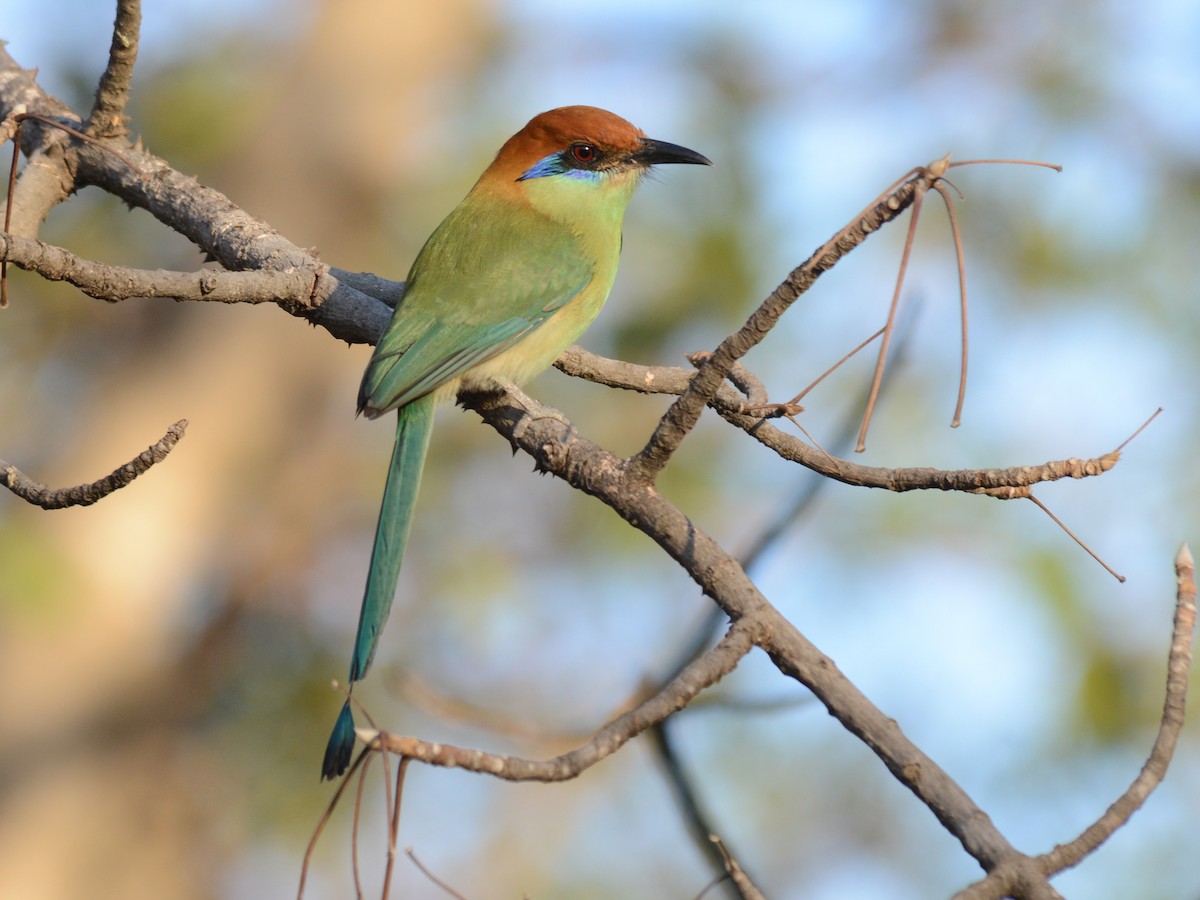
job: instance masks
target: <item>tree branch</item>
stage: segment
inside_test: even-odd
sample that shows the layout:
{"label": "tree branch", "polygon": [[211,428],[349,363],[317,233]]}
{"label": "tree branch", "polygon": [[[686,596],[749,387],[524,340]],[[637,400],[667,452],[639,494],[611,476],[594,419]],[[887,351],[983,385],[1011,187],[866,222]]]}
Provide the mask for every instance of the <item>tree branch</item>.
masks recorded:
{"label": "tree branch", "polygon": [[[69,137],[63,130],[35,121],[25,120],[20,130],[20,147],[27,157],[27,164],[18,174],[8,196],[8,228],[11,233],[34,237],[51,210],[70,196],[76,187],[74,174],[68,162]],[[29,75],[18,68],[15,72],[0,70],[0,95],[24,97],[28,85],[40,90],[30,77],[26,86],[21,77]],[[39,116],[79,125],[68,108],[56,101],[37,103]],[[7,125],[15,116],[27,111],[27,105],[17,98],[12,104],[0,106],[0,119]],[[8,55],[0,44],[0,57]]]}
{"label": "tree branch", "polygon": [[184,434],[188,423],[183,419],[169,427],[162,438],[132,460],[97,481],[69,488],[53,489],[31,479],[14,466],[0,459],[0,484],[28,502],[47,510],[90,505],[127,485],[158,463],[164,460]]}
{"label": "tree branch", "polygon": [[1102,816],[1075,839],[1035,858],[1024,857],[1017,861],[1010,861],[990,872],[988,876],[956,894],[954,900],[994,900],[1016,894],[1033,881],[1041,881],[1078,864],[1097,849],[1130,819],[1162,781],[1172,758],[1184,723],[1197,611],[1196,598],[1195,564],[1189,547],[1184,543],[1175,559],[1177,587],[1173,632],[1168,657],[1166,695],[1158,732],[1149,757],[1130,786],[1105,812]]}
{"label": "tree branch", "polygon": [[651,483],[698,420],[704,408],[716,394],[737,361],[764,339],[786,311],[821,275],[883,225],[895,218],[911,204],[917,192],[929,188],[929,174],[921,169],[917,175],[881,197],[816,251],[809,259],[794,270],[759,307],[739,330],[725,339],[701,367],[687,389],[663,416],[647,444],[630,462],[630,476],[634,481]]}
{"label": "tree branch", "polygon": [[203,270],[192,272],[136,269],[109,265],[81,258],[65,249],[36,240],[0,233],[0,260],[6,260],[21,268],[38,274],[47,280],[67,282],[91,297],[113,303],[132,298],[165,298],[180,301],[199,301],[238,303],[293,302],[307,290],[311,290],[321,281],[323,266],[314,271],[297,270],[284,272]]}
{"label": "tree branch", "polygon": [[[1047,481],[1098,476],[1112,469],[1120,459],[1120,449],[1089,459],[1071,458],[1015,467],[947,470],[924,467],[884,467],[864,465],[831,455],[775,427],[766,417],[747,414],[742,410],[758,404],[722,383],[708,399],[708,405],[729,422],[738,427],[783,458],[798,463],[820,475],[851,485],[902,493],[915,490],[938,490],[985,494],[997,499],[1019,499],[1028,496],[1025,488]],[[704,369],[695,372],[678,367],[640,365],[603,358],[575,346],[566,350],[555,365],[563,372],[608,386],[646,393],[685,394]],[[754,379],[750,373],[743,370],[739,379]]]}
{"label": "tree branch", "polygon": [[358,737],[369,746],[429,764],[487,774],[509,781],[555,782],[569,780],[614,753],[631,739],[685,706],[699,693],[733,670],[755,643],[757,622],[734,622],[718,644],[691,664],[660,692],[598,730],[587,743],[576,749],[549,760],[535,761],[390,734],[372,729],[358,729]]}
{"label": "tree branch", "polygon": [[753,883],[745,871],[738,863],[719,836],[715,834],[710,834],[709,839],[717,850],[722,860],[725,871],[740,896],[746,900],[765,900],[764,896]]}
{"label": "tree branch", "polygon": [[[372,747],[436,765],[461,767],[514,781],[570,779],[684,706],[727,673],[757,644],[781,672],[804,685],[918,797],[990,875],[962,896],[996,896],[998,888],[1030,899],[1056,897],[1048,876],[1083,859],[1127,820],[1163,778],[1182,726],[1195,608],[1194,563],[1184,547],[1177,561],[1179,588],[1164,715],[1153,751],[1136,780],[1099,820],[1075,840],[1035,859],[1016,851],[969,796],[765,599],[738,562],[654,489],[654,481],[708,406],[782,456],[842,482],[891,490],[939,489],[982,493],[1003,499],[1029,495],[1028,487],[1041,481],[1102,474],[1118,462],[1120,449],[1093,460],[1070,459],[1019,468],[947,471],[860,466],[813,449],[745,410],[766,401],[761,383],[739,363],[818,277],[937,182],[927,169],[880,197],[787,277],[734,334],[697,360],[697,371],[603,361],[575,349],[565,354],[558,367],[609,385],[677,395],[640,452],[626,461],[581,438],[561,415],[516,391],[459,397],[539,467],[607,504],[674,558],[733,622],[724,637],[651,698],[606,725],[576,750],[547,761],[524,760],[366,730],[358,735]],[[349,342],[375,342],[404,286],[375,276],[334,270],[216,192],[124,139],[123,123],[137,51],[141,13],[139,0],[119,0],[110,53],[86,127],[0,48],[0,123],[23,111],[67,124],[99,141],[34,122],[20,133],[21,149],[29,159],[12,195],[12,233],[0,240],[0,258],[110,302],[136,296],[227,302],[271,302]],[[95,185],[148,212],[219,262],[227,271],[174,272],[137,270],[94,262],[32,239],[50,209],[83,185]],[[94,503],[164,459],[185,431],[183,419],[136,459],[94,483],[53,491],[0,460],[0,483],[27,501],[49,509]],[[745,875],[727,853],[723,860],[733,878]],[[744,896],[758,895],[746,879]]]}
{"label": "tree branch", "polygon": [[96,137],[111,137],[124,134],[124,111],[128,101],[134,65],[137,57],[141,17],[140,0],[119,0],[117,8],[107,66],[99,81],[93,106],[88,118],[87,133]]}
{"label": "tree branch", "polygon": [[[646,733],[651,742],[662,769],[673,792],[686,827],[696,846],[718,873],[724,872],[733,890],[744,900],[761,895],[726,846],[717,838],[709,817],[699,805],[699,800],[676,752],[669,728],[670,719],[654,724]],[[733,877],[734,869],[744,878],[744,883]]]}
{"label": "tree branch", "polygon": [[[390,318],[391,308],[379,299],[341,282],[312,252],[299,248],[263,222],[244,212],[225,196],[176,171],[163,160],[119,138],[108,138],[101,147],[86,144],[50,126],[32,123],[22,130],[22,150],[33,157],[24,169],[14,202],[13,233],[32,237],[49,209],[80,185],[93,184],[148,212],[191,241],[230,270],[302,271],[320,273],[296,295],[270,298],[286,311],[327,329],[333,336],[351,343],[374,343]],[[44,93],[29,73],[19,67],[4,47],[0,46],[0,121],[20,110],[65,119],[76,129],[81,126],[64,105]],[[22,187],[36,170],[45,174],[34,181],[43,190],[49,178],[52,190],[33,196],[33,180],[25,194]],[[379,284],[383,280],[365,276],[357,283]],[[68,168],[49,163],[55,160],[69,160]]]}
{"label": "tree branch", "polygon": [[1195,564],[1189,547],[1184,543],[1176,557],[1175,564],[1177,591],[1173,631],[1168,658],[1165,701],[1158,732],[1150,754],[1139,774],[1124,793],[1106,811],[1101,817],[1072,842],[1060,845],[1038,859],[1048,873],[1055,873],[1078,864],[1127,822],[1162,781],[1173,756],[1185,721],[1187,690],[1192,661],[1191,648],[1195,631],[1197,610],[1196,603],[1197,589],[1195,577]]}
{"label": "tree branch", "polygon": [[755,623],[756,642],[766,651],[780,671],[807,686],[836,719],[874,751],[894,775],[924,803],[986,871],[1018,855],[988,817],[946,773],[903,734],[896,722],[877,709],[835,665],[768,602],[735,560],[649,484],[630,474],[630,464],[580,436],[560,413],[511,388],[507,392],[460,394],[459,400],[520,449],[532,456],[539,471],[550,473],[610,506],[625,520],[657,542],[736,623],[748,618]]}

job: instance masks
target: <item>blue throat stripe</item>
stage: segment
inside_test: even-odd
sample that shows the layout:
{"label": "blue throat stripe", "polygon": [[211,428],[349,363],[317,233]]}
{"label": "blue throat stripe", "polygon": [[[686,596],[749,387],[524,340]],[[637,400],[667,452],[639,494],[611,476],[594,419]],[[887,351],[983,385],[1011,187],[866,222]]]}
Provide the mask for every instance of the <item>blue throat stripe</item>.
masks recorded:
{"label": "blue throat stripe", "polygon": [[557,175],[564,175],[571,178],[585,180],[596,180],[600,178],[602,173],[596,170],[574,168],[565,161],[563,151],[545,156],[522,174],[517,180],[522,181]]}

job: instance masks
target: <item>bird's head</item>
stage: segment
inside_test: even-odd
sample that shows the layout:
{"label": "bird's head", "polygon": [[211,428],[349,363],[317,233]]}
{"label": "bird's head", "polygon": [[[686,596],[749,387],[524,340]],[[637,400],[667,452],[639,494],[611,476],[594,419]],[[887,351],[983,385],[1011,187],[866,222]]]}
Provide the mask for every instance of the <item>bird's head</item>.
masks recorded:
{"label": "bird's head", "polygon": [[568,106],[541,113],[506,142],[480,180],[480,184],[524,196],[533,205],[551,214],[560,205],[578,210],[598,203],[623,209],[639,180],[652,167],[663,163],[713,165],[706,157],[688,148],[650,138],[625,119],[603,109],[586,106]]}

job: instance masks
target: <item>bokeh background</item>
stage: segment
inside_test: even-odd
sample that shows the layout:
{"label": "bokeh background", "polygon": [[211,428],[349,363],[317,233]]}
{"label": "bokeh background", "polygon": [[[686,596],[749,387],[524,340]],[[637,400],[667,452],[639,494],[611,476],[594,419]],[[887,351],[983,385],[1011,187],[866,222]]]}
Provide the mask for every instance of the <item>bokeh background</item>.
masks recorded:
{"label": "bokeh background", "polygon": [[[585,347],[645,363],[681,363],[683,352],[712,347],[795,265],[903,171],[952,151],[956,158],[1015,156],[1060,162],[1065,172],[1000,166],[956,170],[972,300],[972,373],[963,427],[949,430],[957,369],[957,284],[944,214],[927,205],[905,299],[911,335],[862,459],[870,464],[963,467],[1023,464],[1110,451],[1160,404],[1166,411],[1105,478],[1040,487],[1038,494],[1129,580],[1120,586],[1030,504],[829,487],[754,570],[767,595],[1030,852],[1073,837],[1128,785],[1149,750],[1160,708],[1179,542],[1197,539],[1197,248],[1200,214],[1200,8],[1175,2],[761,2],[443,3],[212,1],[148,3],[131,113],[147,146],[336,265],[402,278],[423,239],[469,187],[501,142],[537,111],[573,102],[610,107],[656,136],[706,152],[717,169],[670,169],[643,188],[628,214],[622,275]],[[316,776],[350,646],[392,428],[353,418],[356,383],[368,355],[275,310],[131,301],[112,307],[15,271],[0,325],[0,455],[53,486],[92,480],[135,454],[181,416],[192,424],[170,461],[96,507],[48,513],[0,496],[0,897],[243,898],[292,895],[305,843],[333,790]],[[469,413],[442,411],[398,600],[363,699],[390,730],[537,757],[564,751],[671,661],[706,611],[698,591],[652,546],[593,501],[539,476]],[[770,897],[944,897],[979,875],[977,867],[865,749],[757,654],[718,688],[727,704],[680,715],[671,732],[721,833]],[[470,897],[695,897],[711,878],[648,748],[639,741],[568,786],[514,786],[449,770],[411,769],[400,835],[429,868]],[[1200,726],[1192,719],[1165,785],[1105,848],[1056,884],[1069,897],[1199,898]],[[777,399],[788,398],[882,322],[903,235],[893,226],[831,272],[748,361]],[[746,547],[809,477],[715,420],[704,420],[663,481],[666,492],[731,550]],[[110,41],[111,3],[7,0],[1,37],[48,90],[85,112]],[[90,189],[53,213],[41,236],[91,258],[145,267],[196,268],[200,254],[147,216]],[[531,390],[620,454],[637,449],[666,401],[616,393],[549,372]],[[872,363],[865,353],[807,397],[806,428],[828,445],[857,404]],[[308,898],[350,897],[349,808],[340,811],[315,853]],[[377,894],[383,867],[383,812],[376,780],[361,837],[367,888]],[[443,896],[407,859],[399,860],[393,897]],[[788,703],[770,713],[736,707],[763,699]]]}

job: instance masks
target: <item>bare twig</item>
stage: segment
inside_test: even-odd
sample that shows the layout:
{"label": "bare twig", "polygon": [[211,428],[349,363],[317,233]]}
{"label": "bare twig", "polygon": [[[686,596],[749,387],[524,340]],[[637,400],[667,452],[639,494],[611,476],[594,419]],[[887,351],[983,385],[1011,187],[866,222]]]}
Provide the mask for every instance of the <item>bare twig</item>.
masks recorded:
{"label": "bare twig", "polygon": [[[878,337],[885,334],[886,326],[866,338],[825,371],[789,401],[783,405],[788,406],[797,406],[802,399],[825,379]],[[747,412],[753,411],[747,408]]]}
{"label": "bare twig", "polygon": [[[820,474],[848,484],[902,492],[913,490],[941,490],[983,493],[1002,499],[1004,490],[1067,478],[1081,479],[1100,475],[1114,467],[1120,459],[1120,448],[1095,458],[1070,458],[1014,467],[946,470],[923,467],[883,467],[862,465],[840,457],[831,457],[773,426],[761,416],[748,415],[746,399],[726,384],[709,399],[709,405],[726,419],[784,458],[798,463]],[[605,359],[575,346],[565,351],[556,365],[566,373],[613,387],[652,393],[678,394],[685,391],[697,374],[679,367],[645,366]]]}
{"label": "bare twig", "polygon": [[90,483],[67,488],[53,489],[31,479],[14,466],[0,459],[0,484],[31,504],[50,510],[93,504],[117,490],[124,487],[166,457],[185,433],[188,420],[179,420],[169,428],[162,438],[132,460],[101,479]]}
{"label": "bare twig", "polygon": [[1136,438],[1163,412],[1163,408],[1159,407],[1152,413],[1144,423],[1140,426],[1123,442],[1112,452],[1119,454]]}
{"label": "bare twig", "polygon": [[[766,404],[768,400],[768,395],[765,387],[759,378],[739,361],[733,364],[727,376],[730,383],[745,395],[747,405]],[[697,351],[684,355],[690,364],[697,368],[708,362],[713,355],[711,351]]]}
{"label": "bare twig", "polygon": [[[714,829],[709,816],[701,810],[695,784],[674,754],[670,733],[671,723],[668,719],[651,732],[660,738],[656,745],[667,775],[695,843],[703,854],[720,870],[725,863],[708,839]],[[804,515],[822,489],[832,482],[827,478],[811,477],[803,480],[793,500],[752,540],[739,556],[741,567],[749,573],[767,549]],[[722,697],[711,692],[689,704],[688,711],[692,713],[717,709],[741,712],[775,712],[814,702],[815,698],[810,694],[760,701]],[[712,643],[725,616],[720,607],[714,606],[679,652],[658,683],[662,683],[672,677]],[[766,404],[766,394],[759,381],[738,362],[730,373],[730,380],[746,393],[748,403],[759,406]],[[852,445],[857,420],[852,415],[844,421],[834,445],[840,452]],[[814,387],[839,365],[881,333],[877,332],[792,399],[789,404],[795,406]],[[908,348],[911,331],[904,331],[897,345],[896,364],[902,363]],[[723,872],[702,892],[701,897],[729,878],[729,873]],[[709,354],[693,354],[688,360],[698,365]]]}
{"label": "bare twig", "polygon": [[468,900],[465,896],[456,891],[445,882],[433,874],[420,860],[416,855],[413,848],[410,846],[405,848],[405,852],[423,875],[435,885],[457,900]]}
{"label": "bare twig", "polygon": [[[887,468],[864,466],[836,457],[817,445],[815,454],[804,444],[784,434],[757,417],[765,412],[768,419],[778,410],[799,427],[791,413],[802,410],[798,403],[808,389],[784,404],[763,404],[733,403],[734,393],[723,386],[709,402],[713,409],[785,458],[795,461],[822,475],[849,484],[899,491],[933,489],[977,493],[1004,500],[1030,499],[1072,539],[1118,581],[1126,581],[1031,493],[1031,486],[1043,481],[1097,476],[1115,466],[1123,449],[1161,412],[1160,408],[1116,449],[1100,457],[1087,460],[1074,458],[1005,469],[944,470]],[[687,370],[664,367],[648,367],[610,361],[573,347],[560,359],[559,368],[568,373],[616,387],[678,393],[691,383]],[[877,336],[879,332],[851,351],[851,356]],[[710,354],[694,354],[703,362]],[[743,369],[743,378],[756,379]]]}
{"label": "bare twig", "polygon": [[[674,746],[669,719],[658,723],[646,732],[657,759],[673,794],[684,823],[695,845],[707,859],[711,868],[728,876],[728,852],[712,840],[712,819],[702,807],[693,781],[685,771]],[[730,880],[730,887],[743,900],[747,899],[736,882]]]}
{"label": "bare twig", "polygon": [[[752,399],[743,409],[744,413],[762,415],[766,418],[784,417],[788,419],[808,440],[816,448],[827,456],[831,456],[812,436],[795,417],[805,410],[800,401],[826,378],[879,336],[883,335],[886,339],[890,338],[891,321],[861,342],[825,371],[791,399],[780,403],[754,403]],[[878,393],[877,386],[873,384],[869,395],[871,404]]]}
{"label": "bare twig", "polygon": [[739,892],[740,896],[746,900],[764,900],[763,894],[755,886],[742,868],[728,850],[718,835],[712,834],[708,838],[717,848],[722,858],[727,872]]}
{"label": "bare twig", "polygon": [[[406,757],[401,757],[397,769],[394,800],[390,805],[388,828],[388,839],[387,858],[382,893],[382,900],[387,900],[390,893],[391,881],[394,868],[396,853],[396,848],[404,781],[410,759]],[[387,768],[387,753],[382,754],[386,774]]]}
{"label": "bare twig", "polygon": [[[796,490],[793,498],[760,532],[739,555],[739,560],[744,568],[750,571],[764,553],[793,525],[808,511],[821,491],[832,482],[830,478],[811,477],[804,480]],[[855,436],[856,417],[851,413],[845,416],[836,434],[833,444],[835,454],[840,454],[851,447]],[[912,330],[902,325],[893,365],[900,366],[906,361],[911,344]],[[805,393],[818,383],[819,379],[794,399],[802,399]],[[851,352],[858,352],[866,342]],[[885,382],[883,390],[889,389]]]}
{"label": "bare twig", "polygon": [[856,452],[863,452],[869,426],[882,383],[883,376],[905,278],[925,194],[928,188],[936,182],[936,176],[927,168],[918,171],[919,177],[912,202],[912,209],[892,297],[889,307],[865,408],[856,443]]}
{"label": "bare twig", "polygon": [[1010,158],[996,158],[994,159],[979,159],[949,162],[946,168],[951,168],[972,165],[984,165],[1001,164],[1024,165],[1049,168],[1060,173],[1064,170],[1062,165],[1040,161]]}
{"label": "bare twig", "polygon": [[124,113],[128,100],[134,66],[137,56],[141,17],[140,0],[119,0],[117,8],[107,66],[99,81],[92,110],[89,115],[87,129],[88,133],[98,137],[108,137],[123,134]]}
{"label": "bare twig", "polygon": [[[554,732],[535,720],[522,718],[508,709],[499,710],[452,695],[410,671],[399,665],[392,665],[385,670],[384,677],[390,690],[416,708],[441,719],[464,723],[479,729],[518,740],[560,744],[580,743],[589,737],[591,730],[564,726]],[[620,710],[632,707],[632,703]],[[639,698],[645,695],[639,692]]]}
{"label": "bare twig", "polygon": [[[63,104],[42,94],[31,78],[24,85],[20,69],[15,77],[2,66],[6,55],[0,45],[0,116],[15,117],[14,128],[29,120],[41,121],[54,127],[42,128],[20,127],[14,138],[14,160],[21,151],[27,156],[28,164],[17,174],[15,163],[10,172],[10,186],[7,193],[9,210],[6,214],[6,231],[30,237],[36,236],[39,228],[54,207],[69,198],[79,185],[68,161],[72,145],[68,121],[79,123],[75,114]],[[34,102],[11,102],[17,98],[28,98]]]}
{"label": "bare twig", "polygon": [[309,297],[327,268],[318,262],[309,270],[232,272],[217,270],[188,272],[134,269],[83,259],[63,248],[32,239],[0,234],[0,259],[41,275],[46,280],[68,282],[90,297],[114,303],[131,298],[162,298],[180,301],[201,301],[227,303],[277,303],[283,300],[300,304],[307,293]]}
{"label": "bare twig", "polygon": [[[6,234],[10,232],[13,206],[13,197],[19,160],[20,144],[13,134],[13,151],[5,198],[4,230]],[[8,308],[9,303],[7,289],[7,269],[8,259],[0,260],[0,309]],[[13,127],[19,129],[19,123]]]}
{"label": "bare twig", "polygon": [[[562,353],[554,364],[559,370],[571,376],[609,387],[649,394],[681,395],[688,387],[696,374],[695,369],[673,366],[644,365],[603,357],[577,346],[571,346]],[[722,402],[732,409],[742,409],[748,399],[723,382],[711,403]],[[698,364],[711,358],[711,352],[704,351],[690,355]]]}
{"label": "bare twig", "polygon": [[[7,236],[11,232],[12,214],[16,206],[15,197],[20,146],[19,134],[22,123],[28,120],[37,120],[74,136],[88,143],[104,146],[93,137],[62,122],[36,113],[21,112],[8,117],[0,131],[5,136],[12,127],[13,152],[10,168],[6,196],[4,223],[4,231]],[[7,253],[0,261],[0,309],[8,307],[7,280],[7,266],[9,259]],[[128,159],[116,150],[111,150],[116,156],[132,166]]]}
{"label": "bare twig", "polygon": [[[319,839],[343,795],[352,782],[354,774],[366,766],[373,753],[372,748],[368,747],[362,750],[353,762],[342,779],[318,821],[306,847],[303,857],[297,895],[297,900],[302,900],[306,883],[308,871],[314,850]],[[351,845],[354,853],[354,866],[356,885],[358,880],[357,853],[357,840]],[[359,802],[361,802],[361,791],[359,791]],[[361,898],[361,888],[357,894]]]}
{"label": "bare twig", "polygon": [[[1058,527],[1120,583],[1125,583],[1126,578],[1117,572],[1068,527],[1065,523],[1040,500],[1033,494],[1031,485],[982,489],[977,492],[1002,500],[1019,499],[1028,499],[1046,514]],[[1117,461],[1124,448],[1140,434],[1162,411],[1161,406],[1121,444],[1102,459]]]}
{"label": "bare twig", "polygon": [[1009,163],[1041,166],[1061,171],[1061,166],[1046,163],[1008,159],[986,160],[971,160],[952,164],[948,155],[925,166],[913,170],[909,175],[917,175],[917,192],[912,203],[912,211],[887,319],[870,390],[859,433],[856,450],[861,453],[865,448],[866,436],[872,416],[883,375],[897,308],[912,249],[914,237],[925,193],[930,189],[936,190],[942,197],[946,207],[956,257],[960,302],[961,358],[957,397],[951,427],[958,427],[961,421],[967,383],[969,338],[968,327],[968,305],[964,251],[957,216],[947,184],[963,196],[944,176],[950,167],[988,163]]}
{"label": "bare twig", "polygon": [[[388,753],[380,753],[385,803],[385,819],[386,829],[389,836],[388,849],[386,856],[385,871],[382,900],[387,900],[387,894],[390,888],[390,881],[395,859],[395,843],[390,839],[391,827],[394,820],[394,807],[391,789],[390,762]],[[373,749],[379,749],[378,742],[367,741],[367,745]],[[402,757],[401,762],[407,761]]]}
{"label": "bare twig", "polygon": [[[361,900],[364,894],[362,884],[360,859],[359,854],[359,838],[364,798],[368,773],[375,754],[368,754],[363,758],[363,762],[358,774],[354,805],[352,816],[351,841],[351,853],[352,877],[355,889],[355,896]],[[384,779],[386,788],[387,774],[385,769]]]}
{"label": "bare twig", "polygon": [[[665,720],[649,732],[657,739],[654,745],[695,844],[720,872],[725,861],[709,838],[715,830],[711,818],[701,807],[695,784],[675,752],[671,737],[671,720]],[[794,499],[753,539],[739,556],[739,563],[749,573],[765,551],[808,510],[821,489],[831,483],[830,479],[811,477],[804,480]],[[690,661],[705,651],[715,639],[726,616],[715,604],[676,654],[656,683],[661,684],[676,676]],[[734,698],[722,698],[711,692],[696,699],[687,709],[691,712],[719,709],[747,712],[773,712],[813,702],[814,698],[808,694],[767,701],[750,701]],[[747,403],[760,408],[767,405],[766,392],[757,378],[738,361],[728,377],[746,394]],[[877,332],[787,403],[795,407],[803,397],[848,358],[881,333]],[[854,435],[855,420],[849,418],[840,430],[835,447],[849,447]],[[689,361],[701,365],[711,353],[689,354]],[[901,359],[908,345],[906,332],[899,341],[897,359]],[[723,872],[703,893],[729,878],[728,872]],[[740,890],[734,882],[733,890]]]}
{"label": "bare twig", "polygon": [[23,122],[31,120],[39,122],[110,154],[138,174],[145,174],[144,170],[127,155],[107,141],[102,140],[60,119],[36,112],[22,112],[13,116],[19,132],[20,127]]}
{"label": "bare twig", "polygon": [[721,342],[709,360],[700,369],[685,391],[665,413],[645,447],[630,461],[629,474],[632,481],[650,483],[666,465],[674,451],[695,425],[705,407],[718,392],[734,363],[765,338],[787,309],[826,271],[880,227],[895,218],[911,204],[918,191],[927,187],[924,174],[920,173],[912,180],[883,195],[822,246],[804,263],[793,271],[758,308],[741,328]]}
{"label": "bare twig", "polygon": [[[1003,500],[1032,499],[1068,536],[1120,582],[1125,580],[1032,495],[1032,486],[1044,481],[1098,476],[1116,466],[1123,448],[1153,420],[1159,410],[1116,449],[1100,457],[1084,460],[1075,458],[1001,469],[938,470],[930,468],[894,468],[865,466],[834,456],[818,446],[815,453],[808,445],[777,429],[765,420],[778,405],[785,413],[796,408],[799,395],[787,404],[749,405],[724,384],[708,402],[724,418],[785,458],[800,463],[816,473],[847,484],[903,492],[911,490],[948,490],[980,494]],[[680,393],[691,383],[690,373],[683,369],[638,366],[607,360],[573,347],[560,358],[559,367],[565,372],[616,387],[667,393]],[[759,417],[765,409],[769,415]]]}
{"label": "bare twig", "polygon": [[934,183],[934,188],[943,198],[951,230],[955,250],[959,284],[961,344],[959,383],[955,408],[950,427],[957,427],[961,424],[962,412],[964,406],[968,371],[969,341],[969,331],[965,255],[956,212],[952,198],[944,183],[940,181]]}
{"label": "bare twig", "polygon": [[812,704],[814,698],[806,693],[772,697],[755,698],[715,693],[700,697],[688,707],[688,712],[692,714],[706,712],[719,712],[743,715],[770,714],[795,710]]}
{"label": "bare twig", "polygon": [[531,781],[552,782],[569,780],[616,751],[631,739],[684,706],[694,697],[733,669],[754,644],[756,624],[748,621],[734,623],[725,636],[717,645],[690,665],[662,691],[629,712],[618,717],[597,731],[587,743],[576,749],[549,760],[535,761],[379,732],[373,729],[358,729],[358,736],[369,746],[432,765],[461,768],[511,781]]}
{"label": "bare twig", "polygon": [[1196,597],[1195,563],[1188,544],[1183,544],[1175,559],[1177,590],[1173,631],[1168,658],[1165,702],[1158,733],[1149,757],[1137,777],[1119,799],[1115,801],[1101,817],[1072,842],[1057,847],[1038,859],[1048,873],[1055,873],[1078,864],[1127,822],[1162,781],[1172,758],[1185,720],[1187,690],[1192,661],[1192,646],[1197,616]]}
{"label": "bare twig", "polygon": [[1026,497],[1040,509],[1081,548],[1089,555],[1120,583],[1125,583],[1126,578],[1117,572],[1083,541],[1042,502],[1029,490]]}
{"label": "bare twig", "polygon": [[1175,559],[1177,590],[1173,630],[1168,657],[1165,701],[1158,733],[1148,758],[1129,788],[1091,825],[1073,840],[1035,858],[1022,855],[1008,860],[991,870],[987,877],[957,893],[954,900],[995,900],[1010,896],[1034,897],[1037,891],[1056,898],[1046,879],[1078,864],[1099,847],[1130,819],[1162,781],[1175,751],[1185,718],[1187,689],[1193,657],[1191,649],[1197,623],[1195,564],[1188,544],[1183,544]]}
{"label": "bare twig", "polygon": [[696,896],[693,900],[704,900],[715,887],[729,880],[729,874],[723,871],[711,880]]}
{"label": "bare twig", "polygon": [[1001,863],[991,870],[986,878],[954,894],[952,900],[1000,900],[1011,897],[1020,900],[1064,900],[1053,887],[1035,859],[1021,854]]}
{"label": "bare twig", "polygon": [[797,462],[816,472],[847,484],[904,492],[912,490],[946,490],[985,494],[1001,499],[1013,499],[1026,496],[1024,492],[1011,493],[1041,482],[1072,478],[1096,477],[1113,468],[1121,456],[1115,451],[1090,459],[1069,458],[1032,465],[986,469],[941,470],[927,467],[884,467],[866,466],[818,452],[802,441],[781,431],[762,419],[745,415],[715,403],[715,410],[723,417],[784,458]]}

